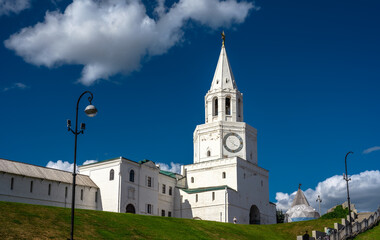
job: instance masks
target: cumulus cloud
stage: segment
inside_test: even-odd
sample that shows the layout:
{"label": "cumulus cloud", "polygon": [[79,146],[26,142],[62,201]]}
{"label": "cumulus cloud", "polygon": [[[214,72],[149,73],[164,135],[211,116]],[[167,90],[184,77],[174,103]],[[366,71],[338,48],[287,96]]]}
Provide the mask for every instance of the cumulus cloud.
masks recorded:
{"label": "cumulus cloud", "polygon": [[380,150],[380,146],[375,146],[364,150],[363,153],[364,154],[368,154],[375,151],[379,151]]}
{"label": "cumulus cloud", "polygon": [[95,163],[98,161],[94,160],[87,160],[82,164],[84,165],[93,164],[91,163]]}
{"label": "cumulus cloud", "polygon": [[[46,166],[46,167],[51,168],[57,169],[70,172],[73,172],[73,168],[74,164],[67,161],[58,160],[57,162],[51,161],[48,162]],[[96,160],[87,160],[82,164],[85,165],[97,162]],[[78,173],[79,173],[78,168],[78,164],[76,167]]]}
{"label": "cumulus cloud", "polygon": [[67,161],[58,160],[57,162],[49,161],[46,166],[46,167],[51,168],[57,169],[65,171],[72,172],[74,164]]}
{"label": "cumulus cloud", "polygon": [[168,164],[162,163],[157,163],[160,167],[161,170],[168,171],[176,173],[179,173],[180,175],[181,167],[182,165],[178,163],[174,163],[172,162],[171,161],[170,166]]}
{"label": "cumulus cloud", "polygon": [[169,7],[165,6],[165,0],[157,0],[157,6],[154,11],[156,18],[149,17],[145,7],[141,0],[107,0],[103,1],[89,0],[74,0],[63,12],[55,11],[46,13],[44,21],[23,29],[19,32],[12,35],[4,42],[6,47],[13,50],[27,62],[39,66],[54,67],[64,64],[76,64],[83,65],[82,76],[78,81],[85,85],[90,85],[100,79],[107,79],[111,76],[119,73],[127,74],[140,69],[142,62],[150,57],[163,54],[181,40],[186,22],[191,20],[214,29],[221,27],[226,27],[244,22],[251,9],[255,8],[253,3],[234,0],[180,0]]}
{"label": "cumulus cloud", "polygon": [[[355,204],[357,210],[363,212],[376,210],[380,204],[380,170],[374,171],[367,171],[351,176],[351,181],[349,182],[349,186],[351,202]],[[314,189],[308,188],[304,193],[310,204],[314,208],[318,211],[318,204],[316,200],[319,194],[322,200],[321,207],[321,213],[324,214],[329,208],[347,201],[346,182],[341,175],[336,175],[321,182]],[[289,209],[297,191],[290,194],[280,192],[276,193],[277,209],[281,209],[285,211]]]}
{"label": "cumulus cloud", "polygon": [[25,9],[29,8],[30,6],[30,0],[0,0],[0,16],[4,15],[8,15],[12,13],[18,13]]}
{"label": "cumulus cloud", "polygon": [[24,89],[29,88],[28,86],[22,83],[15,83],[11,86],[3,88],[3,92],[8,91],[12,89]]}

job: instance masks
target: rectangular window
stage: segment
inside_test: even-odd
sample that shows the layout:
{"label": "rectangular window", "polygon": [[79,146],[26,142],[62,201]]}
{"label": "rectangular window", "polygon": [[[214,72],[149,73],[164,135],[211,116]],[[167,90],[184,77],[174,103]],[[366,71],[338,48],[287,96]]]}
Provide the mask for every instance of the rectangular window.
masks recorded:
{"label": "rectangular window", "polygon": [[48,187],[48,194],[50,197],[51,193],[51,184],[49,184]]}
{"label": "rectangular window", "polygon": [[30,184],[30,191],[32,194],[33,190],[33,181],[31,181]]}
{"label": "rectangular window", "polygon": [[153,206],[151,204],[147,204],[147,208],[146,212],[149,214],[152,214],[152,210]]}
{"label": "rectangular window", "polygon": [[98,191],[96,191],[95,194],[95,202],[97,202],[98,195]]}
{"label": "rectangular window", "polygon": [[171,217],[171,211],[168,211],[168,217]]}
{"label": "rectangular window", "polygon": [[68,192],[68,187],[65,187],[65,198],[67,198]]}
{"label": "rectangular window", "polygon": [[81,189],[81,192],[80,199],[83,200],[83,189]]}
{"label": "rectangular window", "polygon": [[152,179],[153,178],[149,177],[147,179],[147,185],[148,187],[152,187]]}
{"label": "rectangular window", "polygon": [[196,202],[198,202],[198,194],[196,194]]}
{"label": "rectangular window", "polygon": [[14,179],[12,176],[11,180],[11,184],[10,189],[13,190],[14,186]]}
{"label": "rectangular window", "polygon": [[215,192],[212,192],[212,199],[214,202],[215,198]]}
{"label": "rectangular window", "polygon": [[161,210],[161,216],[165,217],[165,210]]}
{"label": "rectangular window", "polygon": [[164,184],[162,184],[162,193],[165,194],[166,192],[166,185]]}
{"label": "rectangular window", "polygon": [[170,185],[169,190],[169,195],[172,195],[172,187]]}

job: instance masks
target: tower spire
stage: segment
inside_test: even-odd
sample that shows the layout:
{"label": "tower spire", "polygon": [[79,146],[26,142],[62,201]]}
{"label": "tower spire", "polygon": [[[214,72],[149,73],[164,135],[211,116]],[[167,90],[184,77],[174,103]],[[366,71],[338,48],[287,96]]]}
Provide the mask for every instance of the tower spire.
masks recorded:
{"label": "tower spire", "polygon": [[225,44],[225,34],[223,30],[221,34],[222,38],[222,45],[224,48]]}
{"label": "tower spire", "polygon": [[225,35],[224,30],[221,34],[222,38],[222,46],[217,65],[214,75],[210,90],[225,89],[237,89],[237,87],[235,81],[229,61],[227,55],[225,47]]}

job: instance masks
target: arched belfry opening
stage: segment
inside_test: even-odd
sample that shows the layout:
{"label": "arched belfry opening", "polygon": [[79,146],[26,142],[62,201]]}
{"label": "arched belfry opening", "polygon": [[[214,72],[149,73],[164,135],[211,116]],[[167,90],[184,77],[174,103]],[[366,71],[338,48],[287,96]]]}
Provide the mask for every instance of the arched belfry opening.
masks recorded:
{"label": "arched belfry opening", "polygon": [[226,115],[231,115],[231,99],[230,97],[226,97],[225,102],[225,111]]}
{"label": "arched belfry opening", "polygon": [[256,205],[252,205],[250,209],[249,218],[249,224],[260,224],[260,212]]}
{"label": "arched belfry opening", "polygon": [[213,100],[213,115],[216,116],[218,115],[218,100],[219,99],[215,98]]}
{"label": "arched belfry opening", "polygon": [[130,213],[135,214],[136,213],[135,208],[133,204],[128,204],[126,208],[126,213]]}

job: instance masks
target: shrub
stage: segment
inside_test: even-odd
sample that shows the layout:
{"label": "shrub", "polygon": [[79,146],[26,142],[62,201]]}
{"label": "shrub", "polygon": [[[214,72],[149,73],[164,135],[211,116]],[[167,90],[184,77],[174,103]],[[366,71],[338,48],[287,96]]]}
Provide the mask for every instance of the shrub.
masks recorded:
{"label": "shrub", "polygon": [[338,206],[336,206],[334,210],[332,212],[322,215],[321,219],[325,219],[342,218],[347,218],[345,217],[349,214],[348,212],[348,208],[344,208],[340,205]]}

